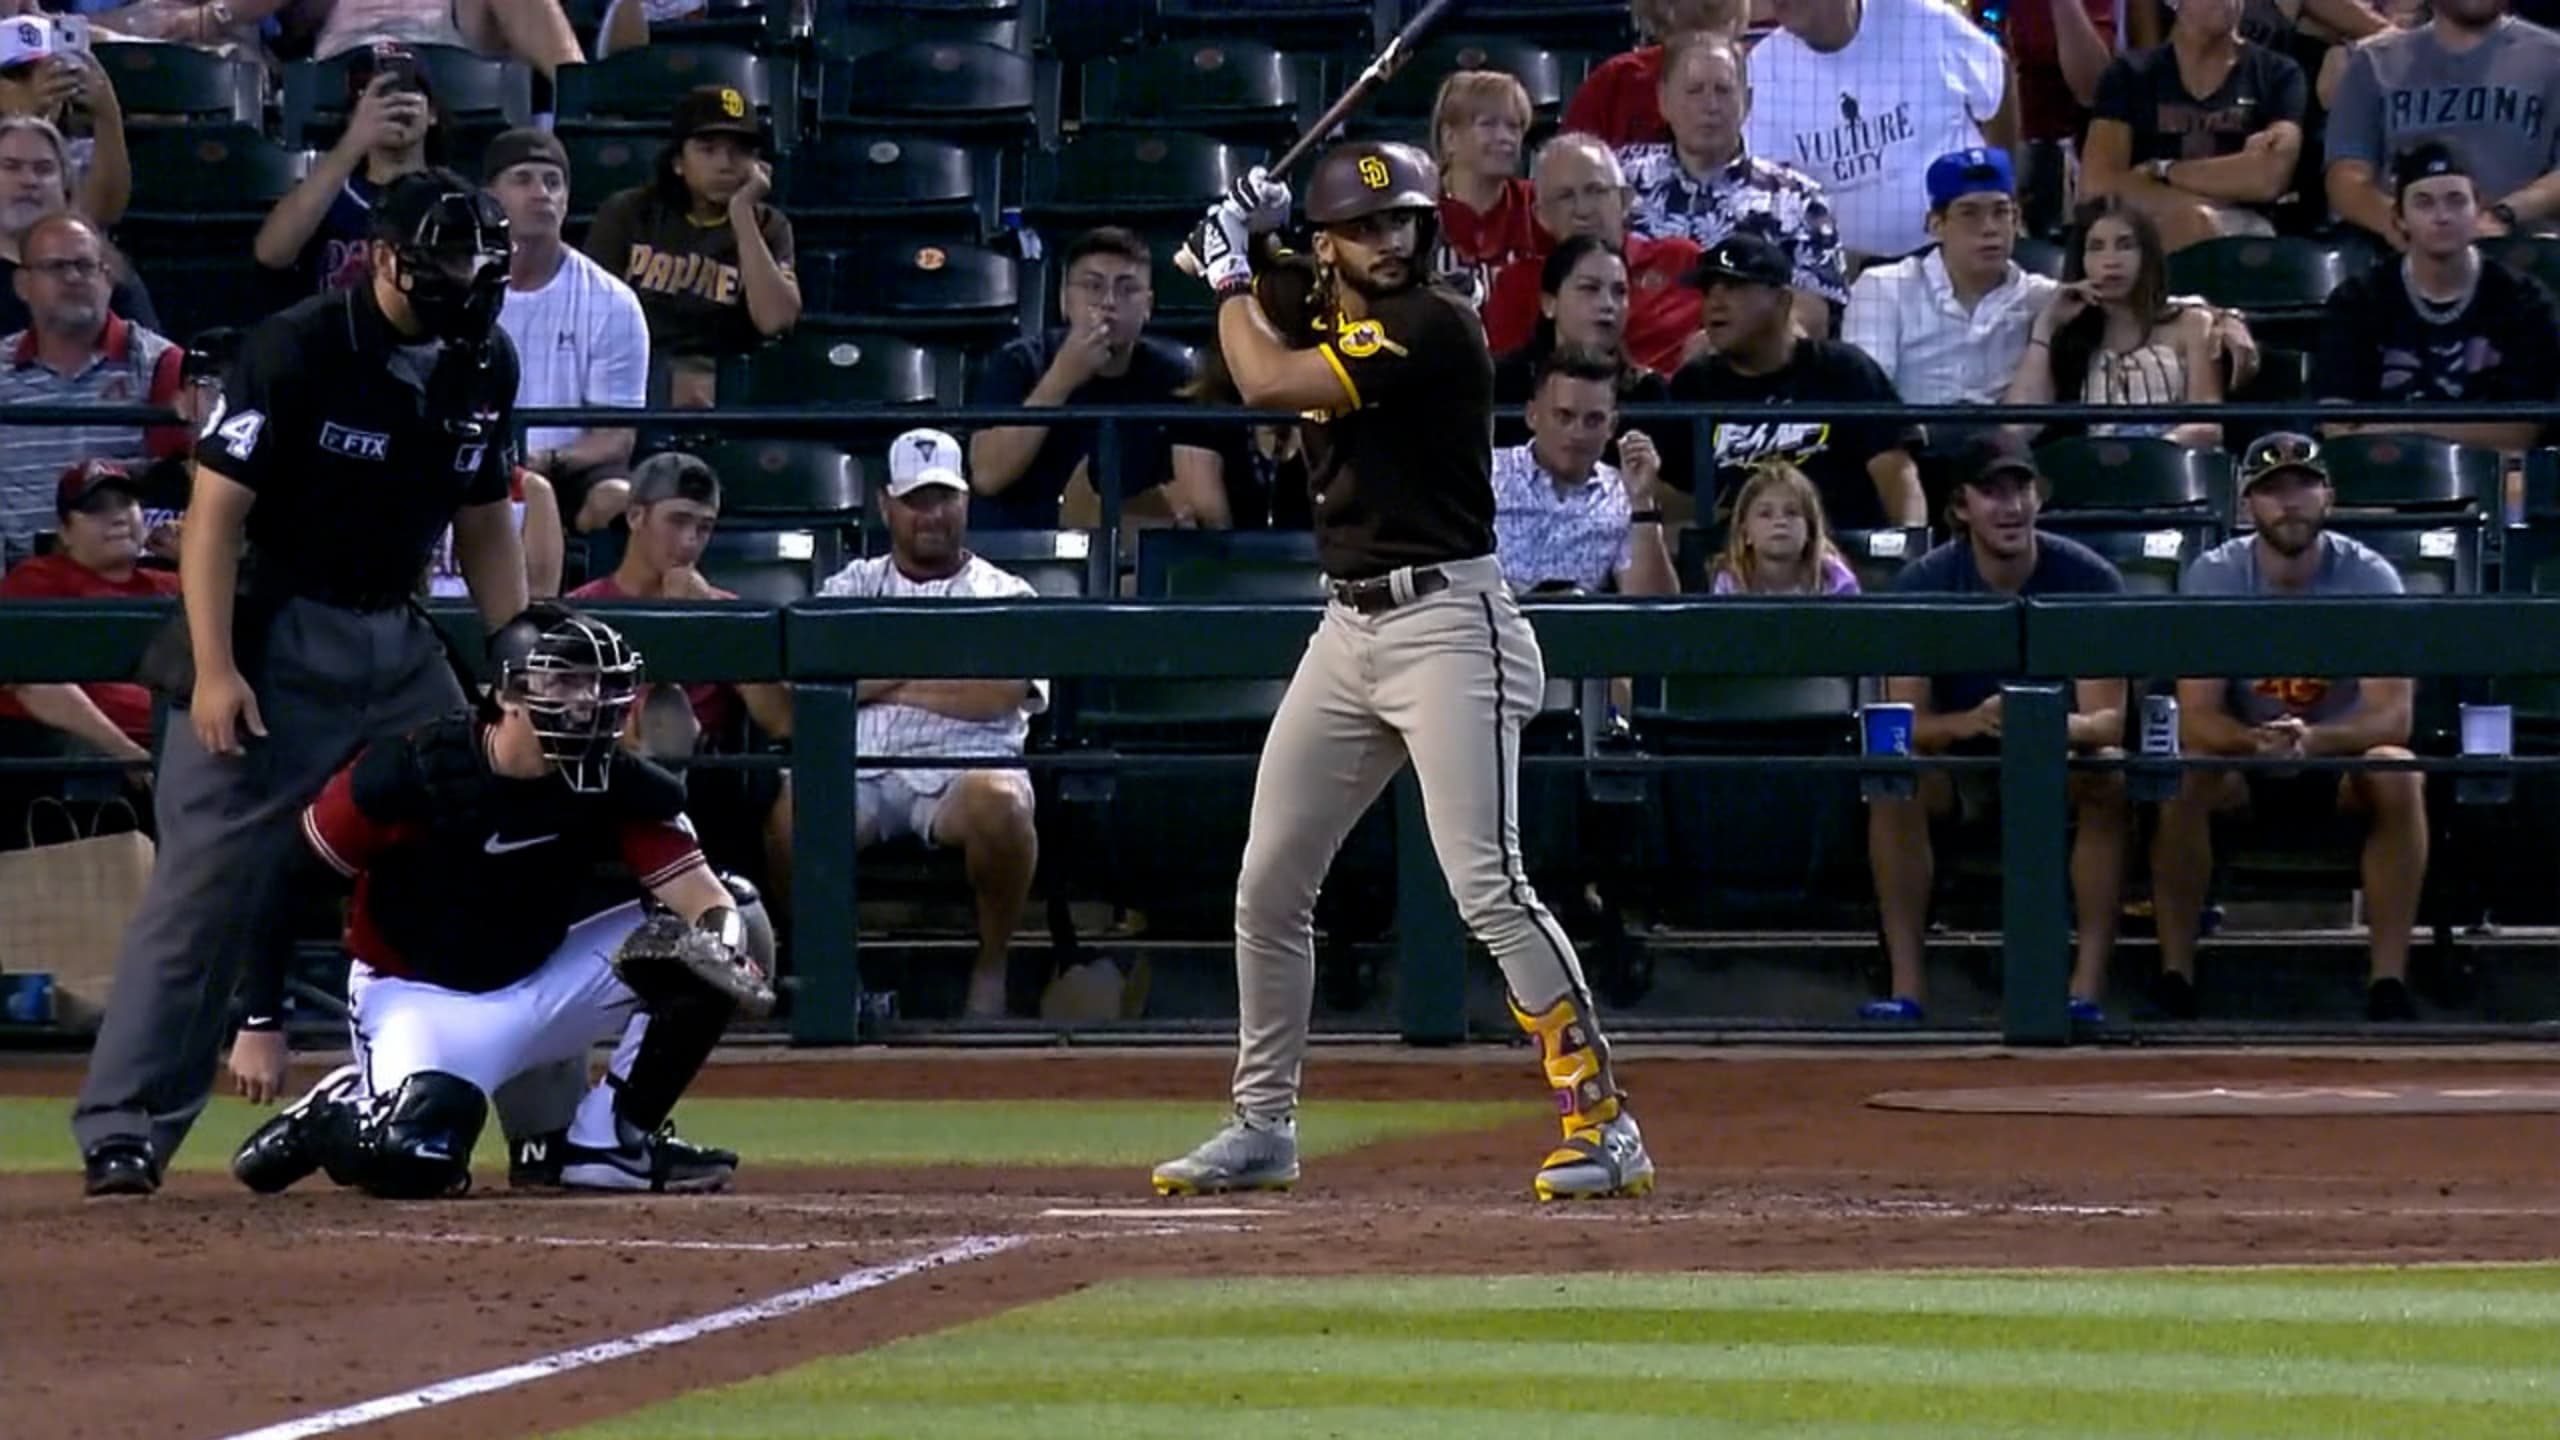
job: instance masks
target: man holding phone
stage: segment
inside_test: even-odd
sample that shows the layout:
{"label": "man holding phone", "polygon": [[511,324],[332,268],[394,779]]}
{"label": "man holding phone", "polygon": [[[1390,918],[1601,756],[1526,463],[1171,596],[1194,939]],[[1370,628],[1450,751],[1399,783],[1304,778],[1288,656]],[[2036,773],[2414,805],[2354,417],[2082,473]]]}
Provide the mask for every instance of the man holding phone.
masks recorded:
{"label": "man holding phone", "polygon": [[381,193],[398,178],[428,168],[431,134],[438,120],[432,98],[413,53],[403,46],[384,44],[357,52],[346,68],[350,107],[346,127],[337,143],[316,159],[308,175],[273,208],[254,239],[253,250],[260,266],[295,276],[294,295],[349,289],[364,282],[373,208]]}

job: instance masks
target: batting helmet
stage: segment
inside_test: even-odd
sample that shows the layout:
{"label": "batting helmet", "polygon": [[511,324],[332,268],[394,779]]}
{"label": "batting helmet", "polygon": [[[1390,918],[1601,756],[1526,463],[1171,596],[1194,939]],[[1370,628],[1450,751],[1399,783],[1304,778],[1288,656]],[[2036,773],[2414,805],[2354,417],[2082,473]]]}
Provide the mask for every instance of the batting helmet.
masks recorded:
{"label": "batting helmet", "polygon": [[1385,211],[1410,209],[1437,212],[1440,184],[1437,165],[1422,150],[1401,143],[1361,141],[1337,145],[1321,158],[1307,183],[1306,214],[1317,225],[1338,224]]}

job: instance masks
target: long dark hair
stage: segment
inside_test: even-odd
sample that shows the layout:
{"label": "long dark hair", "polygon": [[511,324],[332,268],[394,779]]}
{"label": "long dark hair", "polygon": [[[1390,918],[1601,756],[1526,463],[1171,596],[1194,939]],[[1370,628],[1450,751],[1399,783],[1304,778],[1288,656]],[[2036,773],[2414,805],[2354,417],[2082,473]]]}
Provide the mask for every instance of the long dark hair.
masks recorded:
{"label": "long dark hair", "polygon": [[[2076,211],[2066,247],[2063,284],[2081,283],[2086,277],[2086,245],[2097,222],[2113,219],[2125,225],[2135,238],[2141,255],[2126,305],[2145,320],[2147,330],[2169,319],[2174,312],[2168,303],[2165,249],[2157,224],[2119,195],[2108,195],[2086,203]],[[2064,403],[2076,402],[2085,384],[2090,362],[2103,345],[2107,319],[2105,306],[2092,304],[2055,334],[2049,353],[2055,398]]]}

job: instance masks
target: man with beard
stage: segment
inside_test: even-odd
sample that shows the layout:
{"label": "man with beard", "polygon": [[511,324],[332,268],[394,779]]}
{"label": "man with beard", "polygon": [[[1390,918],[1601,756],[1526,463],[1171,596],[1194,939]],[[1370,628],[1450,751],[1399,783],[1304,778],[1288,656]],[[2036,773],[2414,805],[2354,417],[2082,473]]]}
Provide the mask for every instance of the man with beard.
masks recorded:
{"label": "man with beard", "polygon": [[[1006,1015],[1009,950],[1035,875],[1038,850],[1032,791],[1026,771],[1008,768],[931,769],[865,768],[857,776],[857,846],[913,838],[930,847],[960,851],[976,899],[980,946],[969,984],[966,1014],[977,1019]],[[902,433],[891,445],[884,512],[890,535],[891,553],[853,562],[821,584],[821,596],[873,599],[1035,599],[1033,586],[966,549],[970,494],[958,441],[937,429]],[[1021,755],[1031,717],[1047,708],[1050,686],[1042,679],[867,679],[858,685],[857,755],[885,757]]]}
{"label": "man with beard", "polygon": [[[2429,852],[2422,775],[2411,771],[2294,774],[2190,770],[2174,799],[2163,804],[2151,857],[2162,971],[2153,1000],[2172,1019],[2199,1013],[2193,981],[2200,915],[2212,864],[2212,816],[2217,812],[2242,808],[2315,822],[2336,813],[2356,816],[2367,824],[2360,867],[2372,949],[2367,1015],[2376,1021],[2411,1020],[2415,1013],[2404,977]],[[2241,463],[2242,503],[2254,528],[2195,558],[2184,575],[2181,594],[2269,596],[2400,595],[2402,581],[2386,560],[2361,542],[2325,528],[2335,495],[2317,441],[2302,435],[2276,432],[2250,446]],[[2288,677],[2245,679],[2183,679],[2178,682],[2182,747],[2188,754],[2271,757],[2358,756],[2408,760],[2415,683],[2409,678]]]}
{"label": "man with beard", "polygon": [[[23,259],[12,286],[30,314],[27,328],[0,340],[0,405],[111,406],[174,404],[182,397],[184,352],[164,337],[109,312],[108,250],[93,225],[66,211],[38,220],[21,242]],[[130,425],[14,426],[0,431],[0,563],[13,564],[31,555],[35,535],[55,518],[55,485],[67,466],[88,458],[142,459],[183,454],[191,437],[182,425],[149,430]]]}
{"label": "man with beard", "polygon": [[[2035,527],[2047,486],[2025,442],[2010,430],[1983,431],[1970,439],[1957,459],[1959,480],[1947,511],[1957,536],[1903,569],[1892,587],[1897,594],[1993,594],[2015,596],[2122,593],[2122,577],[2108,561],[2077,541]],[[1869,809],[1869,846],[1893,993],[1862,1008],[1868,1020],[1918,1021],[1925,1005],[1925,929],[1934,876],[1929,820],[1962,808],[1969,814],[1986,811],[1998,798],[1992,776],[1923,773],[1916,798],[1876,798]],[[2069,999],[2074,1020],[2097,1022],[2116,933],[2128,816],[2126,787],[2120,774],[2073,774],[2070,789],[2075,830],[2070,863],[2079,937]],[[1886,681],[1885,699],[1915,706],[1912,747],[1917,754],[1996,754],[2002,736],[2001,676],[1897,677]],[[2126,686],[2121,678],[2076,680],[2068,741],[2075,753],[2108,754],[2121,746]]]}
{"label": "man with beard", "polygon": [[2331,106],[2325,137],[2327,197],[2333,212],[2398,248],[2407,243],[2396,219],[2395,194],[2382,188],[2389,158],[2425,140],[2445,142],[2476,180],[2482,200],[2474,225],[2478,236],[2549,232],[2560,220],[2560,169],[2555,169],[2552,126],[2560,111],[2560,35],[2508,15],[2508,0],[2436,0],[2431,22],[2423,28],[2386,32],[2352,48]]}
{"label": "man with beard", "polygon": [[2405,239],[2406,253],[2345,282],[2329,298],[2311,389],[2322,402],[2406,407],[2389,419],[2325,426],[2333,434],[2359,429],[2435,435],[2460,444],[2517,452],[2533,446],[2542,427],[2531,421],[2417,423],[2427,403],[2549,401],[2560,395],[2560,306],[2536,279],[2515,273],[2482,253],[2476,244],[2479,193],[2474,180],[2448,146],[2430,141],[2411,148],[2394,164],[2393,220]]}
{"label": "man with beard", "polygon": [[1503,970],[1514,1020],[1535,1040],[1564,1130],[1532,1181],[1539,1200],[1645,1194],[1655,1169],[1616,1077],[1578,959],[1557,922],[1528,885],[1517,838],[1519,736],[1545,693],[1543,657],[1497,561],[1491,458],[1493,367],[1476,313],[1460,296],[1426,283],[1418,262],[1432,251],[1441,183],[1431,158],[1402,143],[1348,142],[1326,152],[1307,183],[1316,262],[1303,324],[1284,334],[1264,306],[1303,266],[1274,269],[1259,293],[1249,256],[1256,238],[1287,223],[1290,193],[1257,167],[1194,228],[1190,248],[1217,297],[1220,350],[1246,405],[1304,414],[1318,552],[1330,601],[1272,722],[1259,764],[1236,904],[1240,1029],[1232,1121],[1196,1149],[1155,1169],[1152,1182],[1163,1195],[1288,1188],[1298,1178],[1295,1115],[1313,995],[1312,916],[1318,889],[1345,835],[1410,759],[1417,769],[1427,825],[1458,912]]}
{"label": "man with beard", "polygon": [[[451,171],[430,170],[396,181],[376,209],[367,283],[300,302],[253,331],[199,440],[181,556],[182,622],[155,642],[145,666],[183,716],[169,727],[155,786],[159,850],[147,890],[125,934],[114,986],[73,1117],[90,1195],[149,1195],[205,1105],[234,984],[251,961],[250,1018],[272,1027],[281,1007],[284,901],[301,843],[298,816],[335,771],[370,740],[401,733],[460,706],[463,696],[440,633],[413,599],[431,550],[448,524],[467,586],[492,631],[526,608],[525,566],[508,500],[518,363],[497,323],[510,249],[498,203]],[[262,1054],[232,1067],[270,1094],[285,1064],[282,1036],[269,1028],[242,1037]]]}

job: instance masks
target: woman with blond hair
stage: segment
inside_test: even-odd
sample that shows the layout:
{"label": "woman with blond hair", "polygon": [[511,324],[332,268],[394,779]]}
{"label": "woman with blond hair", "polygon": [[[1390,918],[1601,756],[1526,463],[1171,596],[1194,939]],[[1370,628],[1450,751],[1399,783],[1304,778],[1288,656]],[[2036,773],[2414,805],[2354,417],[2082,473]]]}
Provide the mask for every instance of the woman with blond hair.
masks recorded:
{"label": "woman with blond hair", "polygon": [[1532,186],[1520,175],[1524,138],[1533,114],[1529,95],[1516,77],[1499,71],[1463,70],[1448,75],[1439,88],[1432,115],[1432,149],[1441,171],[1439,274],[1480,308],[1497,269],[1513,261],[1538,255],[1548,243],[1535,222]]}
{"label": "woman with blond hair", "polygon": [[1745,0],[1633,0],[1633,18],[1648,43],[1596,65],[1575,92],[1565,111],[1562,129],[1595,134],[1614,147],[1669,142],[1671,136],[1661,112],[1658,95],[1664,55],[1663,41],[1676,34],[1702,30],[1740,41],[1752,7]]}
{"label": "woman with blond hair", "polygon": [[1724,548],[1710,571],[1710,592],[1719,595],[1836,595],[1860,593],[1859,581],[1832,541],[1819,495],[1811,480],[1793,465],[1777,462],[1757,466],[1738,492]]}

